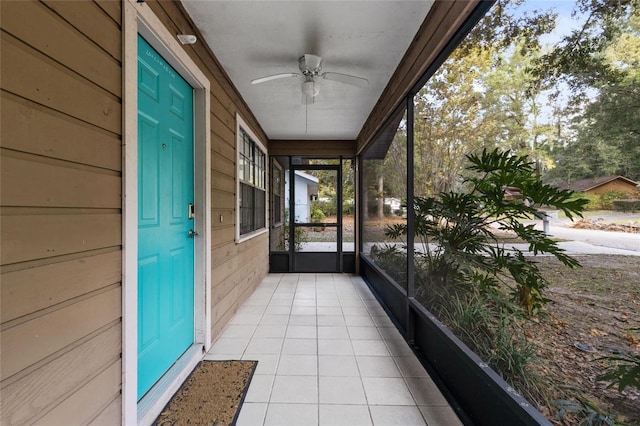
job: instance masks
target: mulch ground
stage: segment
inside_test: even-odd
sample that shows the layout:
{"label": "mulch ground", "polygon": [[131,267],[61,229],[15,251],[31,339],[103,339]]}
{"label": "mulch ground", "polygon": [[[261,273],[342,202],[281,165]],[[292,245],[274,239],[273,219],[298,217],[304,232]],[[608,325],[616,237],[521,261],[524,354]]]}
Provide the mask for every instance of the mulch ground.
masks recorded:
{"label": "mulch ground", "polygon": [[184,425],[229,425],[234,424],[258,361],[202,361],[196,368],[167,405],[155,422],[155,426]]}
{"label": "mulch ground", "polygon": [[[549,385],[550,400],[539,405],[539,409],[556,424],[563,425],[578,424],[594,412],[599,413],[620,424],[640,425],[640,390],[629,386],[620,394],[616,388],[607,388],[608,383],[597,379],[611,363],[601,358],[613,356],[619,353],[640,354],[640,256],[588,255],[576,257],[584,267],[572,270],[549,258],[540,262],[541,268],[551,283],[544,296],[552,300],[545,307],[546,314],[529,323],[526,328],[529,341],[535,345],[538,358],[534,368]],[[564,404],[566,414],[561,418],[556,418]],[[583,412],[569,413],[578,406],[583,407]]]}

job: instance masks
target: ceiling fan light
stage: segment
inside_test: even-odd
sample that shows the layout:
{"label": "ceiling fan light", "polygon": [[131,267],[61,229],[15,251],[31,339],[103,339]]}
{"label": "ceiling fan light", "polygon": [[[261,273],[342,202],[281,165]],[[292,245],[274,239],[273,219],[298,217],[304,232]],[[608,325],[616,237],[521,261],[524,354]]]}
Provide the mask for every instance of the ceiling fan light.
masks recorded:
{"label": "ceiling fan light", "polygon": [[319,91],[315,86],[315,82],[313,81],[304,81],[302,85],[302,93],[306,96],[310,97],[314,97],[318,95]]}

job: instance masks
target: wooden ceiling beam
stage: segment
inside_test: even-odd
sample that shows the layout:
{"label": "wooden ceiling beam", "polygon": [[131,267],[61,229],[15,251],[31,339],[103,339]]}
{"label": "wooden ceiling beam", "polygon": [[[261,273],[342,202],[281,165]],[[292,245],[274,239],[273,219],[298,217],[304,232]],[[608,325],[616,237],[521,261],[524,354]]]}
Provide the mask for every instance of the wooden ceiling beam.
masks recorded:
{"label": "wooden ceiling beam", "polygon": [[335,156],[355,156],[356,140],[269,140],[268,147],[269,155],[275,156],[282,155],[307,156],[322,157]]}

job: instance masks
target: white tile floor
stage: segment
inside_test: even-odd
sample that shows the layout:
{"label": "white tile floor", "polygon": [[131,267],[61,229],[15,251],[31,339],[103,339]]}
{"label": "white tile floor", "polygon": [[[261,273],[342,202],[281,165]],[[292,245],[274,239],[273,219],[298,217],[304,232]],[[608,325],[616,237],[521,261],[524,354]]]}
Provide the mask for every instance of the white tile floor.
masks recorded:
{"label": "white tile floor", "polygon": [[338,274],[269,274],[232,320],[205,358],[216,360],[238,359],[257,360],[258,364],[239,416],[238,425],[349,425],[440,425],[453,426],[461,424],[444,398],[360,277]]}

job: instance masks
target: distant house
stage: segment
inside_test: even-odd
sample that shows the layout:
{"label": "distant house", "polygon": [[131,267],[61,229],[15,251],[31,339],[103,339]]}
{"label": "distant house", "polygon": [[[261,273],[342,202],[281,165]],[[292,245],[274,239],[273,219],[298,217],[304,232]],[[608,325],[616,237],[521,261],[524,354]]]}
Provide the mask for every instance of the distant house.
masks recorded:
{"label": "distant house", "polygon": [[[295,170],[295,220],[299,223],[307,223],[311,221],[311,216],[310,203],[318,198],[318,185],[319,181],[317,177],[311,175],[298,170]],[[285,205],[289,205],[289,174],[285,172]]]}
{"label": "distant house", "polygon": [[520,188],[509,186],[505,186],[503,189],[503,195],[505,200],[514,200],[521,199],[522,197],[522,191]]}
{"label": "distant house", "polygon": [[392,213],[394,214],[401,209],[401,199],[399,198],[385,198],[384,203],[385,205],[389,205]]}
{"label": "distant house", "polygon": [[566,189],[592,194],[600,194],[608,192],[623,192],[637,196],[640,191],[638,187],[638,183],[632,180],[622,176],[608,176],[604,177],[577,180],[569,184],[558,186],[562,189]]}

